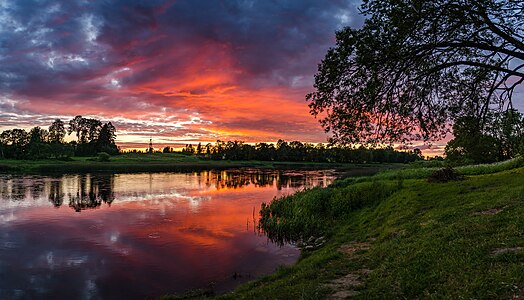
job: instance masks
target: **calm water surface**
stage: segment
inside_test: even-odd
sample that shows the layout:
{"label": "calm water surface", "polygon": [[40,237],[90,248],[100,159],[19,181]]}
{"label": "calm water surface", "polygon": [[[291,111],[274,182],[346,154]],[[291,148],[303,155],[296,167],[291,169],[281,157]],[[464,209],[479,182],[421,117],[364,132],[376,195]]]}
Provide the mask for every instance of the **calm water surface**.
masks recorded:
{"label": "calm water surface", "polygon": [[218,172],[130,174],[93,174],[52,176],[22,176],[0,175],[0,299],[24,299],[28,298],[65,299],[140,299],[212,286],[215,291],[222,292],[261,275],[271,273],[280,265],[291,265],[298,258],[299,250],[289,244],[281,248],[256,231],[260,203],[270,201],[273,197],[291,193],[303,188],[332,183],[336,175],[334,171],[264,171],[244,169]]}

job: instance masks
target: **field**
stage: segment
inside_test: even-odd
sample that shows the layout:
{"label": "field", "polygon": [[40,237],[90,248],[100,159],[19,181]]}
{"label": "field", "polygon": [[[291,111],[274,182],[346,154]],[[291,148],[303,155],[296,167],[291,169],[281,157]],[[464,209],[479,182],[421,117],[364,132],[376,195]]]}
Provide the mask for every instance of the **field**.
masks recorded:
{"label": "field", "polygon": [[74,157],[67,160],[50,159],[46,160],[0,160],[0,172],[35,173],[72,173],[95,172],[160,172],[193,171],[208,169],[226,169],[246,167],[278,169],[299,168],[324,169],[331,168],[351,169],[358,168],[364,168],[369,170],[363,174],[370,174],[382,169],[399,167],[402,165],[384,164],[347,164],[325,163],[293,162],[258,161],[236,161],[222,160],[218,161],[201,159],[196,156],[189,156],[177,153],[168,153],[138,154],[130,153],[110,157],[109,161],[101,161],[96,157]]}
{"label": "field", "polygon": [[295,266],[282,268],[272,275],[249,283],[230,293],[218,297],[225,299],[312,299],[353,297],[357,299],[378,298],[436,298],[519,299],[524,296],[524,199],[524,170],[521,157],[511,161],[492,165],[471,166],[459,168],[459,172],[466,175],[463,180],[440,183],[430,183],[424,178],[429,171],[424,169],[392,171],[369,177],[339,181],[328,188],[317,188],[275,200],[262,210],[262,224],[270,236],[277,241],[291,240],[302,246],[302,257]]}

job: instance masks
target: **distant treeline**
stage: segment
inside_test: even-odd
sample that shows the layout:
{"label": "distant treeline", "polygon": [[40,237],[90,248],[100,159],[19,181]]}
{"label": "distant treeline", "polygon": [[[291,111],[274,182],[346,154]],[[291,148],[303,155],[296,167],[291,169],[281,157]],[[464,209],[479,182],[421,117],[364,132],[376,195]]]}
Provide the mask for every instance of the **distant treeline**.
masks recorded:
{"label": "distant treeline", "polygon": [[[341,146],[327,146],[323,144],[318,144],[304,143],[297,141],[288,142],[280,140],[276,143],[258,143],[254,145],[247,144],[241,141],[218,141],[214,144],[209,143],[205,145],[200,144],[196,145],[187,144],[182,150],[182,153],[189,155],[197,155],[203,158],[213,160],[231,160],[235,161],[244,160],[277,161],[310,162],[364,163],[403,163],[412,162],[423,158],[421,151],[418,149],[407,151],[398,151],[390,147],[374,149],[369,149],[362,146],[357,148]],[[174,151],[170,147],[166,147],[163,151],[165,153]]]}
{"label": "distant treeline", "polygon": [[[35,159],[58,158],[66,158],[72,156],[91,156],[96,155],[101,152],[105,152],[109,154],[118,154],[119,150],[115,143],[116,133],[116,129],[110,122],[104,123],[96,119],[84,118],[81,116],[77,116],[70,120],[67,127],[63,121],[57,119],[49,126],[47,130],[39,127],[34,127],[28,132],[23,129],[13,129],[3,131],[0,135],[0,158],[11,159]],[[65,135],[76,133],[77,141],[64,142]]]}

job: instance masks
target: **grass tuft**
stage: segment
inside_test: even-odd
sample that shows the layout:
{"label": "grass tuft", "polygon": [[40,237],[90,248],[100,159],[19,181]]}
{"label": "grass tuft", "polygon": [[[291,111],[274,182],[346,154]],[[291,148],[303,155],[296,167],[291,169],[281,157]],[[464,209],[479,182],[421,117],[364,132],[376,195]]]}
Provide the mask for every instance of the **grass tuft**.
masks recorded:
{"label": "grass tuft", "polygon": [[263,203],[260,216],[259,228],[273,241],[281,244],[285,242],[298,242],[321,236],[332,234],[331,229],[338,222],[343,219],[351,212],[375,205],[393,193],[399,187],[394,182],[372,181],[343,186],[324,188],[315,188],[303,191],[274,200],[270,204]]}

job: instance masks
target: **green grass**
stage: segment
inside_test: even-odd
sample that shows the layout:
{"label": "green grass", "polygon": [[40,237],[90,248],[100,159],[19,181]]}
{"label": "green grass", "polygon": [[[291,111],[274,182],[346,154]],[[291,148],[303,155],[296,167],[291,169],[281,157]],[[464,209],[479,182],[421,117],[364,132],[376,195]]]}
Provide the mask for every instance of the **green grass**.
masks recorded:
{"label": "green grass", "polygon": [[[264,226],[274,237],[295,240],[305,239],[310,235],[328,237],[328,242],[316,250],[304,252],[295,266],[282,268],[273,274],[242,286],[234,291],[218,297],[226,299],[320,299],[328,297],[341,287],[334,287],[332,282],[349,274],[360,274],[361,286],[346,286],[345,290],[352,290],[356,299],[380,298],[393,299],[403,298],[448,299],[474,298],[483,299],[507,299],[524,295],[524,197],[524,170],[521,159],[490,165],[459,167],[462,174],[485,174],[466,176],[466,180],[443,183],[428,183],[426,179],[409,179],[408,175],[415,176],[415,171],[403,170],[405,177],[377,175],[362,181],[345,180],[325,189],[315,189],[275,200],[262,211]],[[356,242],[369,243],[369,248],[346,254],[339,251],[343,245],[352,245]],[[371,270],[365,277],[363,270]]]}
{"label": "green grass", "polygon": [[129,153],[110,157],[109,161],[105,162],[99,161],[97,157],[74,157],[67,161],[63,161],[55,159],[39,160],[0,160],[0,172],[40,173],[45,172],[75,173],[90,172],[162,172],[185,171],[193,171],[207,169],[224,169],[246,167],[277,169],[296,168],[324,169],[329,168],[338,168],[354,170],[355,175],[368,175],[387,168],[396,167],[390,164],[375,164],[371,165],[361,164],[310,163],[308,162],[283,162],[261,161],[230,161],[224,160],[218,161],[201,159],[196,156],[188,156],[176,153],[167,153],[139,154]]}
{"label": "green grass", "polygon": [[[415,179],[426,179],[435,171],[445,166],[445,165],[436,167],[430,164],[430,167],[419,167],[425,164],[416,164],[416,167],[409,167],[405,168],[388,170],[377,174],[373,176],[357,178],[348,178],[346,184],[350,182],[360,182],[378,180],[392,180]],[[467,165],[456,167],[455,170],[457,170],[459,174],[466,175],[474,175],[491,174],[520,167],[524,167],[524,157],[520,157],[520,156],[509,160],[490,164]]]}

